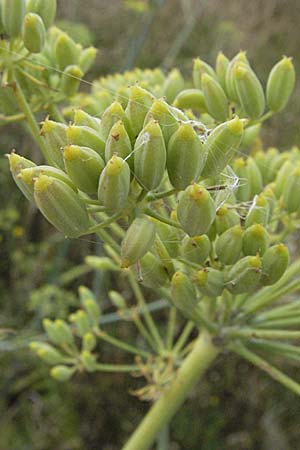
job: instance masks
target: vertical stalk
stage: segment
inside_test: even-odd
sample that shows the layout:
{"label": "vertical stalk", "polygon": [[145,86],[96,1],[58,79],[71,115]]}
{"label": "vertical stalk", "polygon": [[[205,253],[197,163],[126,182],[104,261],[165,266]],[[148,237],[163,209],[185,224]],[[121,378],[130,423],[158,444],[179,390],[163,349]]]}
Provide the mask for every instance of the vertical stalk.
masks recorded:
{"label": "vertical stalk", "polygon": [[154,442],[156,437],[165,427],[170,421],[187,397],[189,393],[209,366],[210,366],[220,351],[212,342],[212,337],[208,332],[203,330],[196,341],[193,349],[183,362],[174,379],[170,386],[153,406],[125,445],[122,450],[148,450]]}
{"label": "vertical stalk", "polygon": [[173,343],[174,334],[176,325],[176,321],[177,311],[175,307],[171,307],[169,311],[169,315],[167,327],[166,338],[166,348],[169,350],[171,350]]}
{"label": "vertical stalk", "polygon": [[35,118],[27,101],[24,95],[21,87],[18,81],[18,76],[15,71],[13,75],[14,81],[14,85],[13,90],[20,109],[24,114],[26,118],[28,126],[33,137],[36,141],[40,148],[47,162],[49,162],[50,159],[47,147],[43,139],[40,135],[40,130]]}
{"label": "vertical stalk", "polygon": [[128,276],[129,285],[130,284],[137,301],[137,304],[142,308],[145,321],[152,336],[156,343],[157,348],[158,352],[164,348],[164,345],[161,337],[152,316],[148,310],[146,306],[146,302],[144,298],[143,294],[139,286],[132,273],[129,271]]}
{"label": "vertical stalk", "polygon": [[170,439],[169,438],[169,429],[168,424],[161,432],[158,436],[156,450],[169,450]]}

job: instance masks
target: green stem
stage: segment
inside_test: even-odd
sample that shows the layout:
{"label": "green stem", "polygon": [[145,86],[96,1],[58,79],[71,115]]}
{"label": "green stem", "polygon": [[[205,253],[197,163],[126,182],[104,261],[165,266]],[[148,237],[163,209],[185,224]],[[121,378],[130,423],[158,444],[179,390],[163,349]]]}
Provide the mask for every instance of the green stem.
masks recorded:
{"label": "green stem", "polygon": [[[272,286],[265,287],[255,294],[247,298],[244,309],[244,313],[253,313],[259,309],[267,306],[278,298],[282,295],[286,293],[287,288],[289,293],[291,289],[297,288],[297,283],[300,280],[297,280],[288,285],[288,281],[289,283],[295,275],[298,275],[300,268],[300,260],[296,260],[287,270],[280,280]],[[280,294],[277,293],[280,292]]]}
{"label": "green stem", "polygon": [[158,436],[156,450],[169,450],[170,439],[169,432],[169,428],[167,424]]}
{"label": "green stem", "polygon": [[292,317],[282,318],[282,319],[266,321],[262,323],[256,324],[255,326],[259,328],[272,328],[270,329],[280,328],[282,329],[296,326],[299,327],[300,321],[300,316],[299,312],[295,311]]}
{"label": "green stem", "polygon": [[35,118],[27,101],[25,97],[18,81],[18,77],[16,73],[14,73],[14,93],[17,101],[21,110],[24,114],[26,118],[30,131],[32,135],[38,144],[47,162],[51,161],[46,144],[40,134],[40,130]]}
{"label": "green stem", "polygon": [[151,354],[148,352],[131,345],[124,342],[107,334],[106,332],[100,330],[96,332],[96,334],[99,338],[108,343],[129,353],[133,353],[133,354],[142,356],[143,357],[148,358]]}
{"label": "green stem", "polygon": [[190,321],[188,322],[187,322],[183,330],[174,347],[174,352],[178,354],[182,349],[185,345],[192,331],[195,327],[195,326],[194,322]]}
{"label": "green stem", "polygon": [[202,331],[195,343],[193,349],[183,362],[176,375],[175,379],[153,406],[125,445],[122,450],[148,450],[154,442],[157,435],[167,425],[183,403],[192,389],[193,389],[201,377],[218,355],[219,351],[212,342],[211,335],[206,331]]}
{"label": "green stem", "polygon": [[172,189],[170,190],[163,191],[161,192],[148,194],[146,197],[146,200],[150,202],[153,201],[164,198],[168,197],[175,194],[177,192],[176,189]]}
{"label": "green stem", "polygon": [[154,351],[156,352],[157,348],[156,342],[154,340],[150,334],[140,318],[137,310],[132,312],[132,319],[135,325],[140,333],[144,338],[145,340]]}
{"label": "green stem", "polygon": [[285,359],[288,356],[295,356],[299,362],[300,354],[300,348],[297,347],[293,345],[280,342],[276,342],[264,339],[255,339],[248,342],[253,346],[257,346],[257,347],[269,352],[274,352],[278,354],[280,354],[280,356],[284,355]]}
{"label": "green stem", "polygon": [[173,340],[176,323],[176,321],[177,311],[175,307],[171,307],[169,311],[168,324],[167,323],[166,342],[166,348],[169,350],[171,350],[173,344]]}
{"label": "green stem", "polygon": [[278,339],[286,339],[288,340],[293,339],[297,340],[300,339],[300,331],[282,330],[263,330],[255,328],[251,328],[231,329],[229,328],[224,330],[224,335],[232,338],[236,337],[241,338],[255,338]]}
{"label": "green stem", "polygon": [[180,224],[171,219],[169,219],[157,213],[151,209],[150,208],[146,208],[145,213],[146,214],[156,219],[161,222],[179,229],[182,230],[182,228]]}
{"label": "green stem", "polygon": [[123,214],[118,212],[109,217],[104,221],[99,224],[94,225],[88,229],[88,231],[82,235],[92,234],[90,233],[96,233],[100,230],[108,226],[119,219],[121,216]]}
{"label": "green stem", "polygon": [[25,113],[17,113],[19,114],[9,115],[11,116],[6,116],[2,114],[0,114],[0,121],[3,121],[7,123],[20,121],[25,119],[26,118],[24,114]]}
{"label": "green stem", "polygon": [[163,348],[163,342],[153,319],[150,313],[146,307],[146,302],[142,292],[139,286],[132,273],[133,272],[128,272],[128,280],[130,284],[135,296],[139,307],[143,308],[145,321],[151,334],[155,341],[157,345],[157,349],[159,350]]}
{"label": "green stem", "polygon": [[298,278],[296,280],[287,285],[282,287],[283,288],[278,288],[276,292],[271,291],[269,295],[266,293],[265,297],[262,297],[257,300],[252,302],[250,299],[244,309],[247,314],[252,314],[258,310],[266,307],[273,303],[281,297],[291,292],[296,291],[300,289],[300,282]]}
{"label": "green stem", "polygon": [[106,364],[97,364],[96,368],[98,371],[107,372],[118,372],[116,373],[125,372],[133,372],[139,370],[139,367],[136,365],[124,365]]}
{"label": "green stem", "polygon": [[111,234],[107,233],[104,229],[97,229],[99,230],[95,233],[99,236],[101,240],[109,245],[119,254],[120,250],[120,247],[110,235]]}
{"label": "green stem", "polygon": [[[125,234],[125,230],[116,222],[111,224],[110,223],[110,227],[114,234],[119,238],[123,239]],[[104,220],[105,220],[108,218],[107,214],[106,214],[102,212],[99,216],[100,217]]]}
{"label": "green stem", "polygon": [[296,301],[296,302],[289,303],[282,306],[280,306],[271,310],[258,315],[253,321],[252,323],[258,324],[264,321],[288,317],[300,311],[300,301]]}
{"label": "green stem", "polygon": [[249,350],[240,343],[233,343],[228,346],[232,351],[238,354],[245,359],[258,367],[262,370],[266,372],[269,376],[277,381],[298,395],[300,395],[300,384],[299,384],[270,364],[265,360]]}
{"label": "green stem", "polygon": [[269,111],[266,113],[258,119],[249,121],[247,125],[247,128],[254,125],[259,124],[268,119],[274,115],[274,113],[273,111]]}
{"label": "green stem", "polygon": [[158,255],[163,265],[167,271],[170,278],[172,277],[175,271],[174,265],[171,258],[169,253],[166,247],[157,233],[155,240],[155,248]]}

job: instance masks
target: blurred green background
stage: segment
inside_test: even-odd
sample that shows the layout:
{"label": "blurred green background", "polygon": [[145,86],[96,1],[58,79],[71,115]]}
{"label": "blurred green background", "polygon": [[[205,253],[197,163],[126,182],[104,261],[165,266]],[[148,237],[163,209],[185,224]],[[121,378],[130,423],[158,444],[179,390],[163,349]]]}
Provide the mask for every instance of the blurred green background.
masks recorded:
{"label": "blurred green background", "polygon": [[[83,263],[84,257],[89,254],[101,253],[101,243],[95,239],[66,240],[52,229],[41,216],[24,200],[12,181],[8,172],[6,158],[0,158],[0,238],[1,250],[0,271],[0,355],[1,361],[0,384],[0,450],[117,450],[149,406],[130,396],[129,389],[139,384],[128,376],[93,374],[77,376],[72,383],[61,385],[49,378],[47,367],[30,354],[27,345],[29,339],[41,333],[41,321],[43,317],[66,317],[78,304],[76,290],[80,284],[86,284],[103,300],[104,310],[110,311],[105,296],[106,287],[116,283],[112,278],[88,271]],[[199,56],[213,65],[219,49],[230,57],[243,48],[264,83],[273,64],[284,54],[292,56],[298,73],[300,60],[300,4],[298,0],[159,0],[146,1],[130,0],[65,0],[59,2],[57,25],[69,32],[78,41],[96,46],[99,51],[94,69],[88,74],[87,81],[106,74],[127,70],[134,67],[151,68],[159,66],[166,70],[177,65],[185,76],[190,76],[193,58]],[[219,361],[199,386],[177,416],[171,428],[171,450],[187,449],[192,450],[295,450],[299,448],[300,436],[299,421],[300,405],[298,399],[261,373],[244,363],[230,357]],[[299,129],[300,96],[298,85],[287,110],[266,124],[263,136],[265,145],[284,149],[300,142]],[[40,157],[35,146],[18,125],[1,128],[1,155],[15,147],[22,154],[38,161]],[[125,325],[115,326],[119,335],[124,339],[132,330]],[[156,318],[163,323],[164,313],[158,313]],[[299,378],[299,368],[294,366],[294,377]],[[116,354],[114,358],[119,361],[125,356]],[[76,265],[80,265],[77,274],[72,270]],[[89,89],[89,85],[82,83],[82,89]]]}

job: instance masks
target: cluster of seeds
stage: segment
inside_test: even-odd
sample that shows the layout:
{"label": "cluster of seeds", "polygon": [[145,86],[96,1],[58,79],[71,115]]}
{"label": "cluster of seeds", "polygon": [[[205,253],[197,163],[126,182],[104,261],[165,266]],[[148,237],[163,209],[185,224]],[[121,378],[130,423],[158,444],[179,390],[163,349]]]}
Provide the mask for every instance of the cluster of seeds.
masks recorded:
{"label": "cluster of seeds", "polygon": [[[120,249],[120,267],[130,267],[145,285],[166,285],[170,282],[173,302],[191,318],[191,303],[196,306],[201,296],[219,297],[225,289],[234,295],[252,291],[263,285],[273,284],[283,275],[288,263],[288,249],[277,240],[284,210],[288,215],[298,215],[299,199],[293,194],[299,178],[299,150],[279,154],[273,149],[244,158],[237,157],[238,150],[245,137],[251,142],[258,134],[252,130],[259,122],[266,106],[264,90],[242,51],[230,61],[222,53],[218,56],[215,69],[199,59],[194,61],[193,88],[183,89],[186,84],[178,71],[173,71],[165,80],[159,71],[139,73],[141,79],[153,85],[160,80],[167,99],[156,98],[154,93],[137,83],[122,93],[122,101],[113,100],[98,118],[81,109],[75,110],[72,123],[68,124],[47,119],[42,124],[41,135],[47,149],[48,165],[39,166],[15,153],[9,155],[11,171],[16,182],[28,199],[36,204],[42,213],[59,231],[72,238],[98,231],[119,220],[125,230]],[[290,59],[284,58],[272,69],[267,83],[266,94],[269,115],[282,109],[288,100],[294,84],[294,69]],[[102,92],[126,79],[131,81],[138,72],[112,77],[98,83],[91,95],[95,98]],[[237,182],[229,184],[233,177]],[[278,88],[283,93],[277,96]],[[219,201],[220,192],[224,198]]]}

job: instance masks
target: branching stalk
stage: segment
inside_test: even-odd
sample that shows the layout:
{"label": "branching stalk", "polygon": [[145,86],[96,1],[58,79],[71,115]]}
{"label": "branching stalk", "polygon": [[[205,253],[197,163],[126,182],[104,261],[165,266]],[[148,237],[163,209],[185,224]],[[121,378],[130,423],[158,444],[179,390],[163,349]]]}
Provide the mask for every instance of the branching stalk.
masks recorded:
{"label": "branching stalk", "polygon": [[216,358],[219,353],[219,349],[213,344],[211,335],[204,331],[202,331],[195,343],[194,347],[190,354],[186,357],[178,371],[175,379],[153,406],[125,445],[122,450],[149,450],[159,432],[161,432],[175,414],[186,399],[189,393],[195,386],[203,374]]}

